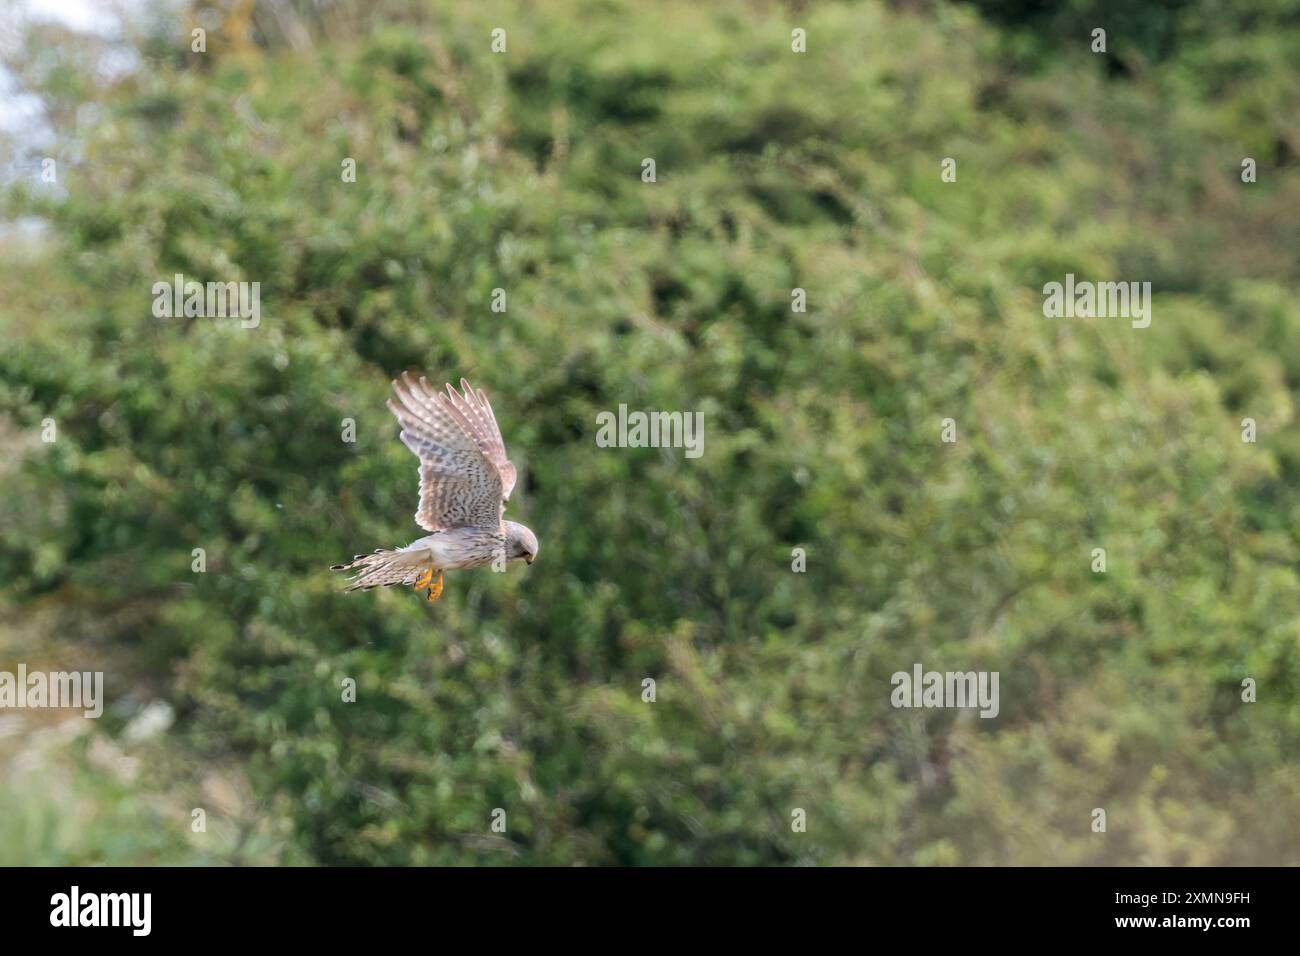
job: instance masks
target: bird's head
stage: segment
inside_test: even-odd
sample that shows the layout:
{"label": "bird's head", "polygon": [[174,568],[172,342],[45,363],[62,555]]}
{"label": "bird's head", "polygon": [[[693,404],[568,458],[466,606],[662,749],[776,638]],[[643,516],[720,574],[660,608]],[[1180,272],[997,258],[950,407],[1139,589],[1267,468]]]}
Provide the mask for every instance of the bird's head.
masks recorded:
{"label": "bird's head", "polygon": [[523,558],[529,565],[534,562],[538,552],[538,540],[532,531],[524,525],[511,521],[505,521],[506,541],[505,547],[507,559]]}

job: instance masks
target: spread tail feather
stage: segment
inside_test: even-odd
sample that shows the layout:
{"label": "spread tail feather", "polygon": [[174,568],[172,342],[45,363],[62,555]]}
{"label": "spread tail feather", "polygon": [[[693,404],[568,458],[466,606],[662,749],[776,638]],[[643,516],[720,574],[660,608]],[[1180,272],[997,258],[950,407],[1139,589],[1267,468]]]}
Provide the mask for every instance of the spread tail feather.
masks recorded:
{"label": "spread tail feather", "polygon": [[399,550],[387,551],[380,549],[369,555],[357,555],[352,562],[331,566],[331,570],[353,572],[344,591],[367,590],[380,586],[413,585],[430,566],[427,552]]}

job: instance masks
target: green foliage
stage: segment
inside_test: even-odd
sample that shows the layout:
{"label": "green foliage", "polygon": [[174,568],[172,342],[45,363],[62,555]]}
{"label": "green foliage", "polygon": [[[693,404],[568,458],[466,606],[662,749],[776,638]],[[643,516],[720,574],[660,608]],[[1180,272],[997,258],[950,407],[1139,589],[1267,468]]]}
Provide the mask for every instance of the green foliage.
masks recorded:
{"label": "green foliage", "polygon": [[[207,57],[165,57],[105,88],[58,38],[32,38],[53,68],[35,78],[69,117],[83,100],[100,106],[69,129],[62,192],[20,186],[7,208],[51,223],[48,253],[0,280],[0,419],[15,455],[0,503],[0,594],[16,614],[42,612],[18,647],[58,634],[157,688],[178,711],[179,744],[194,760],[235,762],[293,835],[280,856],[330,864],[1300,863],[1300,747],[1295,390],[1300,381],[1295,130],[1300,33],[1294,25],[1218,39],[1193,31],[1141,79],[1113,75],[1082,37],[1026,71],[1007,71],[1002,35],[966,6],[931,5],[920,14],[868,4],[771,5],[488,0],[365,19],[304,49],[243,50],[214,32]],[[344,595],[329,563],[413,539],[416,467],[384,405],[389,379],[409,367],[440,381],[467,377],[490,394],[522,480],[508,513],[538,531],[540,560],[505,573],[448,574],[445,598],[431,608],[406,590]],[[1000,671],[1000,718],[891,708],[889,675],[919,661],[928,669]],[[1099,280],[1151,280],[1156,293],[1149,330],[1118,319],[1044,319],[1040,287],[1068,272]],[[152,284],[178,272],[190,279],[261,282],[262,325],[152,317]],[[595,415],[619,406],[705,412],[705,454],[595,447]],[[1209,3],[1162,7],[1182,25],[1207,16]],[[790,52],[791,26],[808,29],[808,54]],[[1238,163],[1257,158],[1260,182],[1243,186]],[[1090,832],[1092,807],[1107,808],[1108,834]],[[495,26],[508,29],[508,53],[488,51]],[[1259,444],[1240,441],[1245,416],[1259,421]],[[1239,702],[1246,676],[1259,682],[1259,703]],[[53,446],[36,438],[46,416],[59,423]],[[808,290],[808,313],[791,313],[792,288]],[[938,178],[946,156],[959,160],[955,185]],[[941,419],[957,421],[957,444],[940,442]],[[1107,548],[1108,573],[1090,572],[1095,547]],[[506,834],[487,828],[495,807],[508,811]],[[509,292],[505,315],[488,307],[494,287]],[[640,181],[642,158],[656,159],[658,183]],[[191,549],[206,549],[207,573],[191,573]],[[808,810],[807,833],[790,831],[794,807]],[[790,571],[794,547],[807,549],[807,573]],[[356,420],[356,444],[340,441],[342,419]],[[357,680],[357,703],[341,702],[343,679]]]}

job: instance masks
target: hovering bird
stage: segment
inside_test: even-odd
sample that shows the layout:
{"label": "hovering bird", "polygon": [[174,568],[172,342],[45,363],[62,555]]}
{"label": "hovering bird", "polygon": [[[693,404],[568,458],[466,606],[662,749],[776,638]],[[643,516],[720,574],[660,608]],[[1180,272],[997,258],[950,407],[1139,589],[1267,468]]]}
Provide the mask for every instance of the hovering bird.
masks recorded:
{"label": "hovering bird", "polygon": [[419,458],[420,496],[415,522],[430,534],[394,551],[377,550],[370,555],[357,555],[351,563],[332,566],[331,570],[353,572],[345,591],[366,590],[379,586],[410,585],[419,590],[428,587],[427,600],[434,603],[442,594],[444,571],[475,568],[494,562],[522,558],[530,565],[538,554],[538,541],[532,530],[517,522],[503,520],[505,505],[516,482],[517,470],[507,457],[502,437],[488,398],[462,378],[460,393],[448,383],[445,394],[430,387],[424,376],[416,380],[408,373],[392,383],[397,400],[386,401],[401,426],[400,439]]}

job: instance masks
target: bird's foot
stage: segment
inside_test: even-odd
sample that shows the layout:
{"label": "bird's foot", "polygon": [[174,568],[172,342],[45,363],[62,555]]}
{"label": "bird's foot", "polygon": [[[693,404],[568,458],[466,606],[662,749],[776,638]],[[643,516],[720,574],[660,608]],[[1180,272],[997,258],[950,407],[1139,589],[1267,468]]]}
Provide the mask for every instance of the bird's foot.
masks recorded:
{"label": "bird's foot", "polygon": [[419,590],[429,585],[433,574],[433,567],[431,565],[414,584],[414,589]]}
{"label": "bird's foot", "polygon": [[436,579],[429,588],[427,599],[429,603],[437,602],[443,591],[443,572],[439,571]]}

